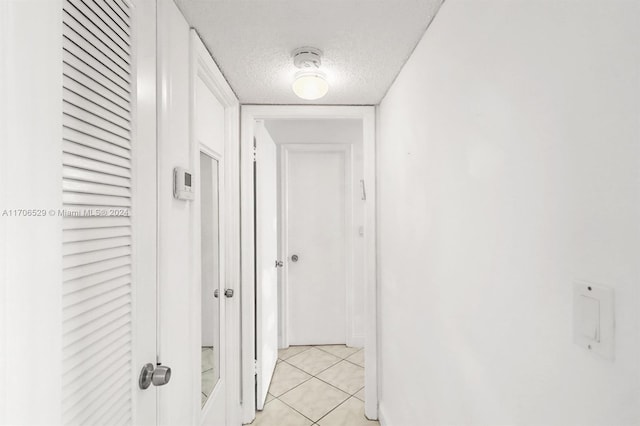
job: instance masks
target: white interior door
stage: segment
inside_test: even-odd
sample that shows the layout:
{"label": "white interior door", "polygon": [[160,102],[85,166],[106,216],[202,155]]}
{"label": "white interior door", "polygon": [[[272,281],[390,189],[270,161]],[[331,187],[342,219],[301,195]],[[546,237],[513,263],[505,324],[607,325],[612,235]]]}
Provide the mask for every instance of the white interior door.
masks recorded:
{"label": "white interior door", "polygon": [[200,327],[199,352],[197,370],[201,373],[199,402],[201,407],[201,425],[225,425],[227,421],[228,400],[227,339],[227,303],[233,295],[225,281],[225,258],[226,250],[225,213],[226,203],[224,154],[225,150],[225,109],[217,97],[215,89],[209,74],[203,69],[202,64],[212,60],[202,47],[197,35],[192,33],[191,43],[193,51],[198,53],[198,60],[193,60],[193,131],[194,141],[199,148],[199,234],[195,236],[200,242],[199,252],[200,266],[200,289],[198,293],[200,304],[198,323]]}
{"label": "white interior door", "polygon": [[287,318],[288,344],[293,345],[322,344],[346,344],[346,308],[348,253],[347,231],[350,185],[349,177],[350,157],[349,146],[307,145],[283,145],[284,213],[286,266]]}
{"label": "white interior door", "polygon": [[226,380],[225,303],[226,297],[223,282],[221,255],[221,228],[220,201],[221,185],[219,160],[205,152],[200,152],[200,192],[201,290],[201,345],[200,349],[201,385],[201,405],[203,409],[202,424],[224,425],[226,417]]}
{"label": "white interior door", "polygon": [[[155,49],[154,5],[147,2],[134,2],[139,9],[124,1],[90,2],[71,0],[63,4],[63,93],[62,189],[65,214],[63,221],[63,336],[62,421],[66,424],[156,424],[156,388],[152,387],[142,390],[137,384],[142,365],[156,362],[156,219],[155,97],[139,97],[138,90],[148,82],[154,90],[155,58],[140,59],[131,46],[136,41],[141,49]],[[133,32],[139,34],[139,39],[132,37]]]}
{"label": "white interior door", "polygon": [[278,321],[277,267],[275,262],[278,258],[277,199],[277,152],[275,144],[264,127],[263,123],[258,123],[256,130],[256,168],[255,172],[256,182],[255,186],[256,196],[256,347],[257,372],[256,407],[259,411],[263,408],[277,359]]}

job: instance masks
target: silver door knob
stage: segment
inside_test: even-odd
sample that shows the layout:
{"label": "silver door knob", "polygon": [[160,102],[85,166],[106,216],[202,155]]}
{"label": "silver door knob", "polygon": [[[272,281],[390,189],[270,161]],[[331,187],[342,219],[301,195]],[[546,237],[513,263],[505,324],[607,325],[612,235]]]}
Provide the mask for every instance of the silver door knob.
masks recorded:
{"label": "silver door knob", "polygon": [[154,386],[161,386],[166,384],[170,381],[171,375],[171,367],[161,365],[156,367],[153,373],[152,378],[152,382]]}
{"label": "silver door knob", "polygon": [[275,263],[275,267],[283,267],[283,265],[284,265],[282,261],[276,260]]}
{"label": "silver door knob", "polygon": [[232,289],[225,289],[224,293],[225,297],[229,298],[233,297],[234,293],[234,290]]}
{"label": "silver door knob", "polygon": [[291,260],[294,262],[297,262],[299,259],[298,255],[295,254],[291,256]]}
{"label": "silver door knob", "polygon": [[214,297],[217,298],[219,297],[219,289],[215,289],[214,292]]}
{"label": "silver door knob", "polygon": [[139,387],[144,390],[148,388],[152,384],[155,386],[160,386],[164,385],[168,383],[171,377],[171,368],[169,367],[160,365],[156,367],[151,363],[147,363],[142,369],[139,378]]}

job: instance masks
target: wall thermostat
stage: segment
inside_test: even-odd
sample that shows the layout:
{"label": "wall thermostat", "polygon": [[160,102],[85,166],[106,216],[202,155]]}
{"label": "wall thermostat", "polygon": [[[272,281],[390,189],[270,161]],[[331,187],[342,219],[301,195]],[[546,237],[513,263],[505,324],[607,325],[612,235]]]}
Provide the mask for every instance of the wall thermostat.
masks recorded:
{"label": "wall thermostat", "polygon": [[174,170],[174,196],[176,199],[187,200],[194,200],[193,183],[193,177],[191,172],[185,169],[177,166]]}

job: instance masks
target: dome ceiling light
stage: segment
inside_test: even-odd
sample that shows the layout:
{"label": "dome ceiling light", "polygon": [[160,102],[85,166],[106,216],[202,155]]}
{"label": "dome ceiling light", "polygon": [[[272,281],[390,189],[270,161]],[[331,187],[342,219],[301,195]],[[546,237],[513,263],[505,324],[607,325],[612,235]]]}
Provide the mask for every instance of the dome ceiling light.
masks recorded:
{"label": "dome ceiling light", "polygon": [[324,97],[328,91],[329,87],[324,73],[320,71],[322,53],[319,49],[311,47],[302,47],[295,50],[292,54],[295,66],[301,70],[296,73],[292,88],[295,94],[299,97],[306,100],[315,100]]}

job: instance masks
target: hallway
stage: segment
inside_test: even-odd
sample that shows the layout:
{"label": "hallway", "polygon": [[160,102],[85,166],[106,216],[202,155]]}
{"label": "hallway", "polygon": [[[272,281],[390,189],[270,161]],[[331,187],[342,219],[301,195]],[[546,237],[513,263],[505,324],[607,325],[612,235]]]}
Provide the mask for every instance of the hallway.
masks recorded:
{"label": "hallway", "polygon": [[263,411],[257,413],[253,426],[375,426],[380,424],[376,421],[369,421],[364,416],[364,349],[347,347],[343,345],[325,345],[323,346],[292,346],[287,349],[279,350],[277,364]]}
{"label": "hallway", "polygon": [[0,425],[339,426],[640,426],[640,24],[640,0],[248,0],[0,0]]}

